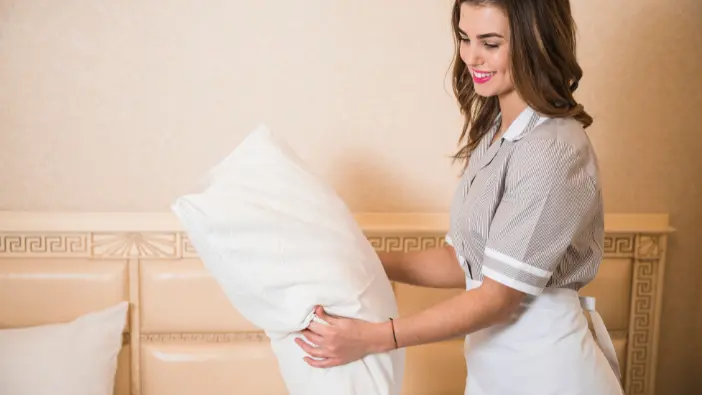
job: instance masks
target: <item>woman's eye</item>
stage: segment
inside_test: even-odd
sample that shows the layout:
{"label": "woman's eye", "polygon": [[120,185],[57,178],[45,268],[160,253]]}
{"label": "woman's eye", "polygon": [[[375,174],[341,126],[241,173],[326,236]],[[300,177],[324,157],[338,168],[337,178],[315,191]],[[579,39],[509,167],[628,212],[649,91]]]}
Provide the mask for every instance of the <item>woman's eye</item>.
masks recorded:
{"label": "woman's eye", "polygon": [[484,42],[485,47],[489,49],[494,49],[498,48],[498,45],[497,44],[485,43]]}
{"label": "woman's eye", "polygon": [[469,42],[470,41],[468,37],[462,36],[459,37],[461,41],[465,42]]}

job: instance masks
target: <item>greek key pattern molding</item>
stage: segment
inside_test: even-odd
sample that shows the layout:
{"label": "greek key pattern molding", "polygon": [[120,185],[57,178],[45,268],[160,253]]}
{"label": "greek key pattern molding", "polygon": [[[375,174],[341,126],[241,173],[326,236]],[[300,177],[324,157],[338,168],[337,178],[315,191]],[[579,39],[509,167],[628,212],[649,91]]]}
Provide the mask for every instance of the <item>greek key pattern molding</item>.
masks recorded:
{"label": "greek key pattern molding", "polygon": [[625,379],[627,394],[634,395],[652,395],[654,391],[653,346],[656,335],[655,330],[656,315],[660,313],[656,309],[656,302],[657,292],[660,292],[657,275],[663,251],[662,244],[662,235],[636,235],[633,284],[632,285],[633,292],[631,304],[632,311],[629,328],[627,364],[627,375]]}
{"label": "greek key pattern molding", "polygon": [[90,257],[90,235],[86,233],[0,233],[0,257],[32,256],[55,257]]}
{"label": "greek key pattern molding", "polygon": [[635,235],[631,234],[626,235],[607,235],[604,239],[604,254],[609,257],[632,257],[634,254]]}
{"label": "greek key pattern molding", "polygon": [[[197,258],[197,252],[185,232],[92,232],[91,233],[35,234],[0,233],[0,257],[14,257],[59,256],[104,259],[164,259]],[[445,245],[444,237],[435,235],[385,235],[383,236],[369,236],[368,240],[375,249],[381,251],[413,251]]]}
{"label": "greek key pattern molding", "polygon": [[445,241],[443,236],[429,235],[423,235],[415,236],[411,235],[407,236],[374,236],[370,235],[368,239],[373,248],[379,251],[399,251],[408,252],[426,249],[444,245]]}
{"label": "greek key pattern molding", "polygon": [[[88,257],[104,259],[123,259],[128,258],[151,259],[176,259],[184,257],[193,258],[197,257],[197,252],[185,233],[181,232],[122,232],[118,233],[29,233],[25,234],[13,233],[0,233],[0,256],[32,256],[37,255],[58,257],[63,256]],[[657,259],[661,254],[658,237],[649,235],[641,236],[639,242],[635,243],[635,235],[616,235],[604,237],[604,252],[609,257],[619,257],[636,256],[642,259]],[[413,251],[445,245],[444,235],[385,235],[368,237],[371,244],[376,250],[387,251]]]}
{"label": "greek key pattern molding", "polygon": [[139,339],[143,342],[150,343],[222,343],[245,342],[266,342],[268,339],[264,332],[228,332],[224,333],[142,333]]}
{"label": "greek key pattern molding", "polygon": [[105,259],[176,259],[186,256],[196,256],[195,250],[182,232],[89,232],[87,233],[0,233],[0,258],[15,257],[67,257]]}

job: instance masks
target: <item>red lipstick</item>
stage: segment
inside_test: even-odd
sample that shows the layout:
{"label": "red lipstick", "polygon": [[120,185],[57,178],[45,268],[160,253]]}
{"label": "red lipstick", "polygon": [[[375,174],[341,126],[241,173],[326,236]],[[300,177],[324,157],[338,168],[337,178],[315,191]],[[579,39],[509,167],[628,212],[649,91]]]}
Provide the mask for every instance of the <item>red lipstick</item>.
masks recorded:
{"label": "red lipstick", "polygon": [[489,81],[493,77],[495,73],[489,72],[485,72],[474,70],[472,70],[472,77],[474,82],[479,84],[483,84]]}

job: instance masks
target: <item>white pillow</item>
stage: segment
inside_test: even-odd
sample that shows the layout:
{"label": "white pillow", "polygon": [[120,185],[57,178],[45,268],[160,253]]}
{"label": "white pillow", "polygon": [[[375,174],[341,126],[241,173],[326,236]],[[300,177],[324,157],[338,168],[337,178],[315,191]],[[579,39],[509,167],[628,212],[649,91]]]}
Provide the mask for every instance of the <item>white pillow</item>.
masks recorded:
{"label": "white pillow", "polygon": [[122,302],[101,311],[86,314],[70,322],[29,327],[0,330],[0,394],[42,395],[112,395],[114,391],[118,355],[122,347],[122,335],[126,322],[128,307],[128,302]]}
{"label": "white pillow", "polygon": [[204,264],[222,288],[232,304],[243,316],[265,331],[270,338],[284,380],[291,395],[374,395],[399,394],[404,373],[405,351],[399,350],[370,356],[347,365],[324,369],[310,367],[302,358],[307,354],[293,341],[313,318],[315,305],[322,305],[328,313],[384,323],[398,314],[397,304],[390,284],[376,253],[344,203],[331,188],[310,172],[289,146],[274,136],[264,125],[260,125],[241,142],[230,155],[208,172],[202,191],[177,198],[172,206]]}

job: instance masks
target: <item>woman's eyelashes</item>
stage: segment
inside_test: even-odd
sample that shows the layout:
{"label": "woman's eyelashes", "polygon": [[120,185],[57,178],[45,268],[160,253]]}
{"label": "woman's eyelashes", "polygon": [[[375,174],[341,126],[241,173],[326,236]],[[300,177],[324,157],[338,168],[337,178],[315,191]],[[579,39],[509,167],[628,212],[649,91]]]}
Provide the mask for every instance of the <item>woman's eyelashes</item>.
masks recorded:
{"label": "woman's eyelashes", "polygon": [[[483,46],[488,49],[496,49],[500,46],[499,45],[498,43],[487,42],[483,42]],[[463,42],[468,44],[470,43],[470,39],[466,36],[459,36],[459,39]]]}

